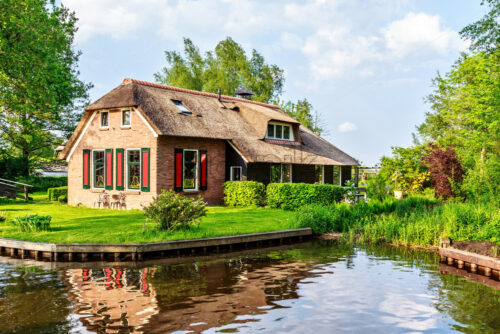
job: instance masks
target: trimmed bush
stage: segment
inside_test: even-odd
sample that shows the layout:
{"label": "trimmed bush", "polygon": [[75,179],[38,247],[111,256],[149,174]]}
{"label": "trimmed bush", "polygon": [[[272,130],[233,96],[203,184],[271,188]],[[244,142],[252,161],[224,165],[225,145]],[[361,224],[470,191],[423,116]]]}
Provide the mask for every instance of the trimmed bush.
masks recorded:
{"label": "trimmed bush", "polygon": [[196,198],[189,198],[176,193],[172,190],[167,191],[163,190],[160,195],[153,197],[153,201],[148,206],[143,208],[143,211],[147,220],[156,224],[160,230],[173,231],[178,230],[189,229],[194,226],[197,226],[201,217],[206,215],[206,204],[201,197]]}
{"label": "trimmed bush", "polygon": [[52,177],[32,176],[27,177],[21,177],[16,179],[16,181],[32,185],[33,186],[32,191],[44,191],[50,188],[67,186],[68,182],[68,177]]}
{"label": "trimmed bush", "polygon": [[254,181],[229,181],[224,183],[224,201],[227,206],[257,206],[264,205],[265,201],[265,188],[264,184]]}
{"label": "trimmed bush", "polygon": [[65,195],[62,195],[58,197],[58,201],[61,203],[67,203],[68,199],[67,194],[63,194]]}
{"label": "trimmed bush", "polygon": [[66,195],[66,202],[67,200],[68,187],[66,186],[62,186],[64,187],[50,188],[47,190],[48,200],[51,201],[55,201],[59,200],[59,197]]}
{"label": "trimmed bush", "polygon": [[51,216],[40,216],[36,214],[28,214],[24,216],[18,216],[12,220],[12,224],[17,227],[21,232],[27,232],[50,231]]}
{"label": "trimmed bush", "polygon": [[297,209],[302,206],[311,204],[328,205],[339,202],[342,200],[346,190],[340,186],[327,184],[323,184],[287,183],[272,183],[267,186],[267,190],[266,192],[268,205],[273,208],[282,208],[288,210]]}
{"label": "trimmed bush", "polygon": [[3,211],[0,211],[0,223],[2,223],[6,221],[7,219],[7,212]]}

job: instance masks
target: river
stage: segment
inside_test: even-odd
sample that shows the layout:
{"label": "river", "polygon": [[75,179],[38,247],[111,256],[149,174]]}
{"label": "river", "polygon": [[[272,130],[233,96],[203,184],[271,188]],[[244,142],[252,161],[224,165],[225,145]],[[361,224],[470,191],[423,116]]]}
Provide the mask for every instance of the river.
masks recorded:
{"label": "river", "polygon": [[228,254],[217,257],[170,259],[119,266],[109,266],[95,263],[61,264],[59,268],[48,269],[51,264],[34,265],[0,257],[0,333],[266,333],[450,333],[454,332],[475,333],[500,333],[500,291],[480,283],[471,282],[459,275],[441,273],[437,254],[379,245],[353,246],[340,245],[333,241],[312,241],[300,244]]}

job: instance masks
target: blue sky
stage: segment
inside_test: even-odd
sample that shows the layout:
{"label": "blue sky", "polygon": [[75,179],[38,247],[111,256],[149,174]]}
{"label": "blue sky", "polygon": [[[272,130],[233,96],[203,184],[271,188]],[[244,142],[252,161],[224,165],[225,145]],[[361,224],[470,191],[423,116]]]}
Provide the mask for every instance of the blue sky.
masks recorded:
{"label": "blue sky", "polygon": [[486,11],[479,0],[397,0],[239,1],[219,0],[209,1],[129,0],[62,0],[63,4],[76,12],[79,22],[79,31],[76,37],[76,48],[83,52],[80,63],[81,79],[95,84],[90,93],[92,101],[100,97],[129,77],[153,82],[153,74],[166,65],[164,50],[182,50],[182,37],[189,37],[203,52],[213,48],[217,42],[230,36],[248,51],[255,47],[268,62],[276,64],[285,70],[286,76],[283,98],[293,100],[307,98],[322,116],[328,133],[325,137],[337,146],[367,165],[378,163],[381,156],[390,154],[391,146],[410,146],[415,126],[423,121],[425,112],[429,109],[423,98],[432,91],[431,80],[437,72],[446,73],[468,44],[458,37],[458,31],[466,25],[480,18]]}

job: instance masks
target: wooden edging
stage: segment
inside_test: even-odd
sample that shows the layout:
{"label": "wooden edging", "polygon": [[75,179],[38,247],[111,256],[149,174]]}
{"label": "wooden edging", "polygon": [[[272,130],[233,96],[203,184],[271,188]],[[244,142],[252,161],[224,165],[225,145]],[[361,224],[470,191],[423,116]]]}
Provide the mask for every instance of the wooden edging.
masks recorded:
{"label": "wooden edging", "polygon": [[500,260],[495,258],[448,247],[439,247],[439,253],[441,257],[441,262],[445,262],[449,265],[456,265],[460,269],[467,268],[470,272],[475,273],[479,272],[488,277],[493,275],[500,279]]}
{"label": "wooden edging", "polygon": [[36,260],[45,259],[52,261],[67,261],[72,262],[76,260],[85,262],[91,260],[131,261],[142,260],[146,257],[166,257],[174,255],[179,256],[183,253],[195,254],[201,250],[204,254],[210,251],[218,253],[223,250],[232,250],[233,246],[260,246],[265,242],[271,245],[275,242],[282,244],[287,241],[291,242],[295,240],[302,241],[303,238],[312,236],[312,230],[308,228],[286,230],[209,238],[146,243],[125,243],[103,244],[77,243],[67,244],[25,241],[14,239],[0,238],[0,254],[23,259],[32,258]]}

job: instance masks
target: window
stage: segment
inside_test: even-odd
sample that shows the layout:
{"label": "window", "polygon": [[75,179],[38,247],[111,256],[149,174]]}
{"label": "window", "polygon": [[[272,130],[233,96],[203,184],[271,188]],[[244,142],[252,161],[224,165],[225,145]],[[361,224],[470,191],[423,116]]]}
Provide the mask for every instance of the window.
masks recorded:
{"label": "window", "polygon": [[283,183],[292,182],[292,168],[291,164],[271,164],[271,183]]}
{"label": "window", "polygon": [[108,128],[109,126],[109,112],[107,111],[101,111],[100,114],[100,127],[103,128]]}
{"label": "window", "polygon": [[324,166],[320,165],[315,165],[315,184],[323,184],[324,182]]}
{"label": "window", "polygon": [[197,186],[198,172],[197,173],[198,165],[198,150],[190,150],[184,150],[183,169],[183,190],[197,190]]}
{"label": "window", "polygon": [[105,183],[104,179],[105,171],[105,157],[104,150],[97,150],[93,151],[93,187],[96,188],[104,188]]}
{"label": "window", "polygon": [[181,112],[182,114],[187,115],[191,115],[192,113],[183,105],[181,101],[177,100],[172,100],[172,101],[177,107]]}
{"label": "window", "polygon": [[128,149],[127,152],[127,188],[132,190],[136,190],[140,189],[140,180],[141,172],[140,174],[141,165],[141,161],[140,159],[141,155],[139,149]]}
{"label": "window", "polygon": [[131,111],[129,110],[122,110],[121,121],[121,126],[124,127],[130,127],[131,125]]}
{"label": "window", "polygon": [[338,185],[340,185],[340,166],[333,166],[333,184]]}
{"label": "window", "polygon": [[293,135],[293,133],[290,125],[284,124],[270,123],[269,122],[267,131],[266,138],[292,141],[294,140]]}
{"label": "window", "polygon": [[230,169],[230,180],[233,181],[239,181],[241,180],[242,168],[243,167],[237,166],[231,166]]}

